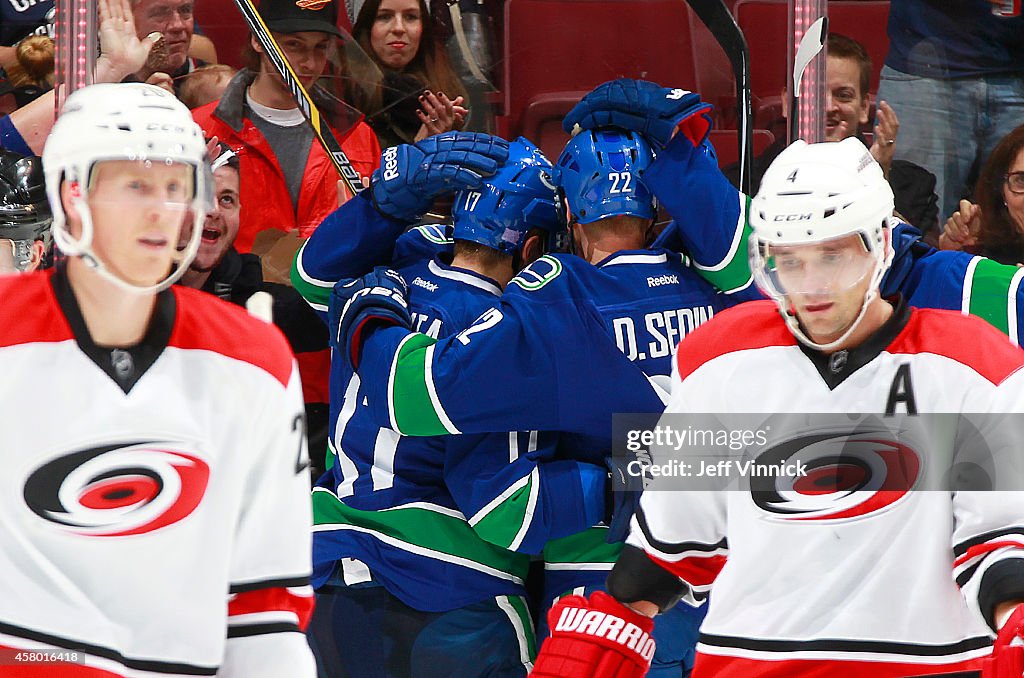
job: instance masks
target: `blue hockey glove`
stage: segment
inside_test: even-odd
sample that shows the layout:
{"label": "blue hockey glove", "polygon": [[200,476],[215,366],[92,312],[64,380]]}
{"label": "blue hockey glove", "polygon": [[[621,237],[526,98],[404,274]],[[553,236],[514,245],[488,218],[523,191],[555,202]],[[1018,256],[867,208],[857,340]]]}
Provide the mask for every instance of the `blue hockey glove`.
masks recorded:
{"label": "blue hockey glove", "polygon": [[576,124],[585,130],[611,126],[623,128],[642,134],[654,144],[665,147],[676,130],[682,133],[696,146],[700,146],[708,136],[712,123],[710,114],[714,107],[701,101],[699,94],[681,89],[665,88],[649,81],[622,78],[601,84],[585,96],[566,116],[563,122],[564,129],[571,134]]}
{"label": "blue hockey glove", "polygon": [[331,330],[331,342],[338,355],[349,362],[353,370],[358,368],[362,345],[368,329],[378,325],[411,328],[411,320],[406,298],[409,289],[400,274],[384,266],[379,266],[360,278],[339,281],[334,287],[330,296],[328,308],[328,319]]}
{"label": "blue hockey glove", "polygon": [[631,453],[624,457],[605,457],[605,463],[610,472],[608,491],[610,497],[608,501],[609,514],[605,521],[609,528],[606,538],[608,543],[624,542],[629,534],[631,520],[638,506],[644,487],[644,478],[628,472],[630,462],[639,461],[635,454]]}
{"label": "blue hockey glove", "polygon": [[486,177],[492,176],[500,165],[508,158],[508,141],[486,134],[462,132],[448,132],[430,137],[414,144],[406,144],[387,148],[382,155],[380,168],[372,174],[372,196],[377,209],[386,216],[405,221],[414,221],[427,211],[435,198],[442,194],[480,187]]}

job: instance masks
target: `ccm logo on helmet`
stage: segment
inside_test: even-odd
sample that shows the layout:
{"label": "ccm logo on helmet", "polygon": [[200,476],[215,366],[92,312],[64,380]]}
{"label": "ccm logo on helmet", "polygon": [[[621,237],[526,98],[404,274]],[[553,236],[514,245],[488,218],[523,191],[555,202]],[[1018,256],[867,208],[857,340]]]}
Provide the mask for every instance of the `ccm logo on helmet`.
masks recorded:
{"label": "ccm logo on helmet", "polygon": [[615,616],[598,611],[584,608],[566,607],[562,612],[555,628],[556,631],[574,632],[605,639],[622,645],[640,654],[646,661],[651,662],[655,649],[655,641],[645,632],[635,625]]}
{"label": "ccm logo on helmet", "polygon": [[145,128],[148,131],[158,131],[179,134],[183,133],[186,131],[183,126],[169,123],[148,123]]}
{"label": "ccm logo on helmet", "polygon": [[386,181],[397,178],[399,174],[397,170],[397,158],[398,148],[393,146],[385,150],[383,155],[384,165],[384,169],[383,176]]}
{"label": "ccm logo on helmet", "polygon": [[787,222],[811,220],[813,216],[810,212],[805,214],[785,214],[775,215],[773,219],[774,222]]}

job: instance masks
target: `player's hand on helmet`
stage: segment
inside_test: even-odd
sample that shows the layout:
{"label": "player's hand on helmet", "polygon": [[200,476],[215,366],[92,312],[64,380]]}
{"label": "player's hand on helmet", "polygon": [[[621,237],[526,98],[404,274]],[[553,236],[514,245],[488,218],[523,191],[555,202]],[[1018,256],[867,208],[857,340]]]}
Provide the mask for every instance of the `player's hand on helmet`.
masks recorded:
{"label": "player's hand on helmet", "polygon": [[371,185],[372,197],[377,208],[382,214],[402,221],[414,221],[427,211],[435,198],[443,194],[480,187],[486,178],[493,175],[497,169],[508,157],[508,141],[486,134],[453,131],[429,137],[416,143],[390,147],[383,152],[379,169],[374,172]]}
{"label": "player's hand on helmet", "polygon": [[653,619],[627,608],[605,592],[595,591],[588,599],[581,596],[567,596],[552,607],[548,614],[548,619],[551,635],[544,643],[530,675],[536,678],[639,678],[647,674],[655,648],[655,641],[650,636],[654,623]]}
{"label": "player's hand on helmet", "polygon": [[714,107],[702,101],[699,94],[681,89],[666,88],[649,81],[621,78],[600,85],[588,94],[568,113],[563,122],[564,129],[571,133],[576,125],[584,129],[594,129],[610,126],[619,127],[642,134],[651,142],[662,147],[666,146],[677,131],[683,134],[696,146],[700,146],[708,136],[712,123],[710,114]]}
{"label": "player's hand on helmet", "polygon": [[408,286],[399,273],[384,266],[380,266],[360,278],[339,281],[334,287],[329,299],[328,316],[331,343],[341,358],[349,363],[353,370],[358,368],[363,341],[373,327],[392,326],[411,327],[411,320],[407,302]]}
{"label": "player's hand on helmet", "polygon": [[1024,605],[1018,605],[1003,624],[994,643],[991,656],[983,662],[982,678],[1020,678],[1024,673]]}

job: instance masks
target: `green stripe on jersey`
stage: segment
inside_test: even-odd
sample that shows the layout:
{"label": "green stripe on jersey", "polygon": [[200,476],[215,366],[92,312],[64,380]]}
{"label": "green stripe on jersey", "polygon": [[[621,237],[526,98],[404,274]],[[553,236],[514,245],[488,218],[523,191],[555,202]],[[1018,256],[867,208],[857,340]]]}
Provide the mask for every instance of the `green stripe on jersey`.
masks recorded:
{"label": "green stripe on jersey", "polygon": [[[529,566],[529,556],[501,549],[482,540],[462,518],[418,507],[408,507],[377,511],[365,511],[349,507],[328,490],[316,489],[312,493],[314,525],[320,529],[344,529],[348,526],[359,527],[362,531],[391,537],[388,543],[400,542],[420,549],[409,549],[412,553],[448,562],[449,557],[461,558],[524,580]],[[437,553],[429,555],[423,553],[424,549]]]}
{"label": "green stripe on jersey", "polygon": [[608,544],[606,540],[608,533],[607,528],[591,527],[584,531],[564,538],[549,541],[545,546],[543,553],[545,563],[614,563],[622,549],[623,543]]}
{"label": "green stripe on jersey", "polygon": [[326,281],[321,281],[311,278],[305,274],[302,265],[302,256],[305,246],[305,242],[296,253],[290,272],[290,279],[293,286],[310,305],[319,310],[326,311],[333,285]]}
{"label": "green stripe on jersey", "polygon": [[1019,269],[1014,266],[1003,265],[989,259],[979,259],[973,273],[967,311],[972,315],[982,318],[1004,333],[1009,333],[1009,292],[1012,279]]}
{"label": "green stripe on jersey", "polygon": [[750,269],[748,245],[752,230],[748,218],[750,198],[740,194],[741,201],[739,217],[735,228],[739,233],[738,239],[734,238],[731,248],[725,259],[712,267],[694,266],[694,270],[712,285],[723,292],[728,293],[740,290],[752,283],[752,274]]}
{"label": "green stripe on jersey", "polygon": [[521,532],[528,515],[532,515],[536,502],[536,497],[531,496],[534,491],[533,482],[533,473],[520,480],[525,482],[504,500],[492,507],[486,507],[487,511],[481,519],[473,518],[473,529],[484,539],[503,548],[517,548],[522,541]]}
{"label": "green stripe on jersey", "polygon": [[536,637],[533,625],[533,620],[525,600],[520,596],[503,596],[514,610],[521,621],[525,632],[525,638],[527,642],[528,655],[531,661],[535,659],[537,655]]}
{"label": "green stripe on jersey", "polygon": [[403,435],[429,436],[450,434],[435,410],[429,391],[427,368],[428,349],[435,344],[436,340],[422,334],[412,334],[400,345],[392,365],[391,373],[390,404],[396,430]]}

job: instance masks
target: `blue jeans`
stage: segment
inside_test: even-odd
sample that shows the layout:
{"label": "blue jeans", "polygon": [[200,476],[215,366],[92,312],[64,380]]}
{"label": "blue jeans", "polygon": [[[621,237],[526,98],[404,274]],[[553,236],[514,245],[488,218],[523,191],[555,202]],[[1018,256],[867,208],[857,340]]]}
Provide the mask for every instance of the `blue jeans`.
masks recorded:
{"label": "blue jeans", "polygon": [[887,101],[898,116],[900,128],[894,157],[918,164],[935,175],[939,209],[940,228],[957,208],[960,199],[971,195],[973,187],[968,185],[968,178],[975,163],[980,167],[1001,139],[1024,121],[1024,78],[1008,76],[993,76],[940,80],[910,75],[885,66],[881,69],[881,79],[877,99]]}

